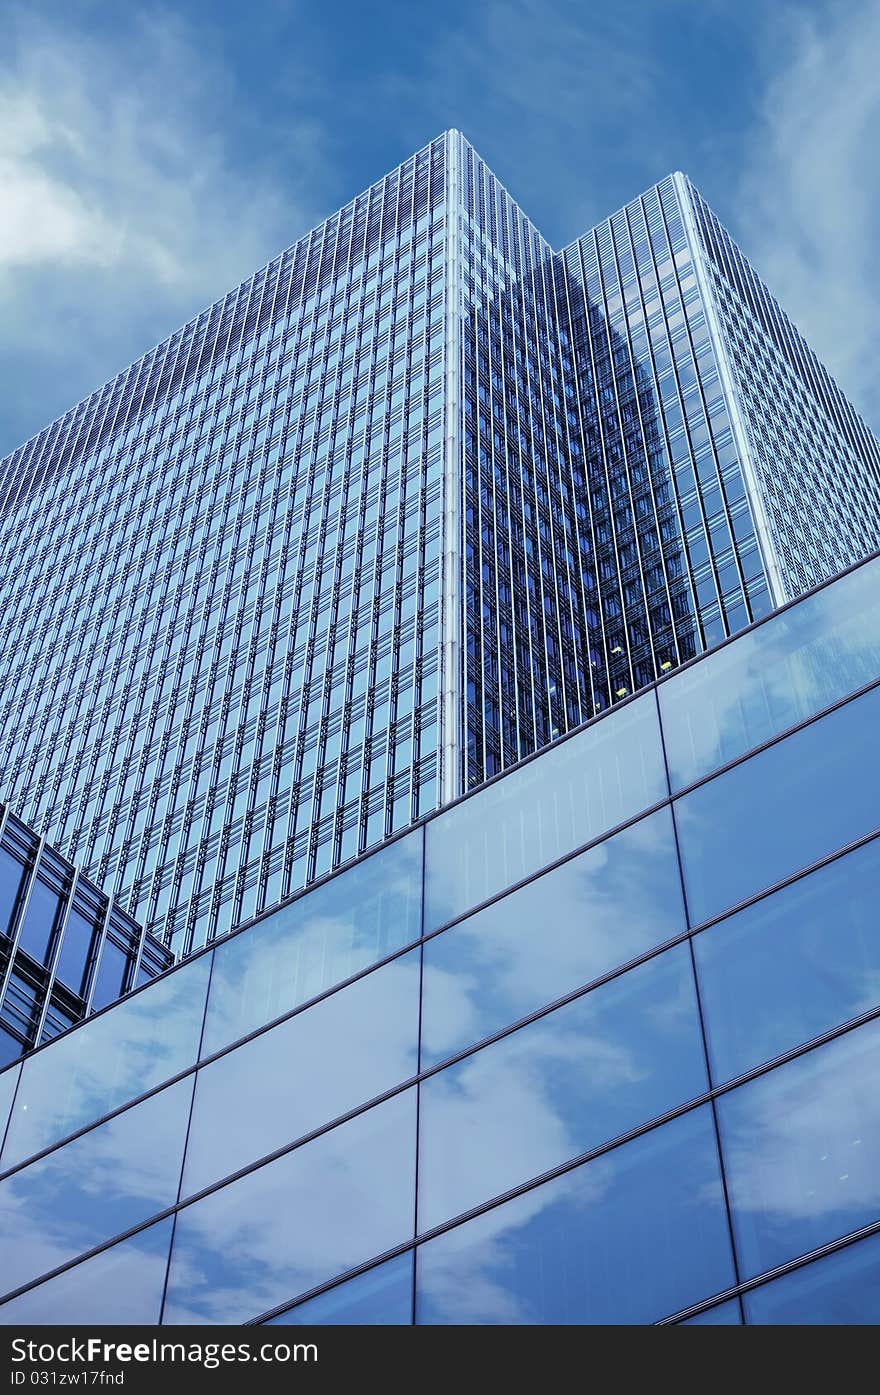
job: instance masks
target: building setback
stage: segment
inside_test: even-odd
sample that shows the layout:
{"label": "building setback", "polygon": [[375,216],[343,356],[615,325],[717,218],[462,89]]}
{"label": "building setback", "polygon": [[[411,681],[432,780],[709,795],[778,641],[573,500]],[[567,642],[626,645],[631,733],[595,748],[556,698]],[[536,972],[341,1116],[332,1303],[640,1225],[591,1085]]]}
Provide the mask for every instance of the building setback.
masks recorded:
{"label": "building setback", "polygon": [[682,174],[672,175],[560,253],[554,252],[459,133],[450,130],[0,464],[4,567],[0,664],[0,797],[179,956],[199,947],[546,745],[880,545],[880,451],[875,440]]}
{"label": "building setback", "polygon": [[0,1072],[1,1324],[414,1323],[876,1323],[880,1318],[880,939],[877,932],[880,820],[880,554],[797,600],[452,804]]}

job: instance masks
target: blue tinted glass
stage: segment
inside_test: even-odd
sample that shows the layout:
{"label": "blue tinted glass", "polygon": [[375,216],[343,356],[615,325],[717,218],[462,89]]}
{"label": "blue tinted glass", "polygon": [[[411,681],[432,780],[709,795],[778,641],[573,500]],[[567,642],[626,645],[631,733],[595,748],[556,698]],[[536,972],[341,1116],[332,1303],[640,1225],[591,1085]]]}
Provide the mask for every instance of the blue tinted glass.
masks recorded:
{"label": "blue tinted glass", "polygon": [[193,1082],[187,1078],[0,1181],[0,1232],[3,1236],[2,1288],[4,1293],[54,1269],[176,1202]]}
{"label": "blue tinted glass", "polygon": [[615,1137],[706,1090],[706,1075],[689,946],[680,945],[431,1077],[420,1086],[419,1229],[426,1230]]}
{"label": "blue tinted glass", "polygon": [[415,1149],[415,1089],[409,1089],[182,1210],[178,1215],[170,1274],[165,1321],[236,1323],[252,1318],[411,1238],[414,1224]]}
{"label": "blue tinted glass", "polygon": [[91,1007],[94,1012],[117,1000],[125,990],[129,960],[127,955],[108,938],[105,938],[101,951],[91,1001]]}
{"label": "blue tinted glass", "polygon": [[0,1307],[0,1325],[46,1324],[153,1325],[158,1323],[173,1221],[169,1217],[30,1290]]}
{"label": "blue tinted glass", "polygon": [[734,1279],[711,1111],[703,1106],[422,1245],[417,1256],[416,1320],[421,1323],[586,1324],[652,1323],[729,1286]]}
{"label": "blue tinted glass", "polygon": [[880,1004],[880,938],[877,933],[877,895],[880,884],[880,839],[833,862],[696,936],[694,942],[713,1076],[717,1083],[748,1070]]}
{"label": "blue tinted glass", "polygon": [[375,971],[200,1070],[187,1151],[183,1193],[190,1194],[312,1131],[417,1072],[419,996],[419,949]]}
{"label": "blue tinted glass", "polygon": [[805,600],[660,685],[658,692],[672,788],[686,785],[880,677],[880,561],[872,561]]}
{"label": "blue tinted glass", "polygon": [[880,826],[880,745],[875,738],[880,715],[880,688],[853,701],[676,801],[676,813],[691,924],[698,924],[864,834]]}
{"label": "blue tinted glass", "polygon": [[732,1299],[682,1322],[680,1325],[742,1325],[742,1316],[738,1299]]}
{"label": "blue tinted glass", "polygon": [[274,1019],[420,936],[422,871],[422,831],[383,850],[216,948],[202,1055],[209,1054]]}
{"label": "blue tinted glass", "polygon": [[852,1031],[719,1098],[718,1111],[737,1244],[744,1276],[753,1276],[844,1235],[876,1219],[880,1170],[880,1019]]}
{"label": "blue tinted glass", "polygon": [[12,1033],[0,1025],[0,1068],[20,1058],[25,1048],[21,1040]]}
{"label": "blue tinted glass", "polygon": [[747,1322],[758,1325],[875,1325],[880,1323],[880,1235],[876,1234],[825,1257],[814,1261],[743,1296]]}
{"label": "blue tinted glass", "polygon": [[204,1012],[210,955],[203,955],[32,1055],[23,1065],[22,1078],[1,1161],[7,1168],[163,1082],[195,1062]]}
{"label": "blue tinted glass", "polygon": [[18,946],[33,958],[42,963],[46,961],[61,902],[58,895],[37,878],[33,881],[27,908],[20,930]]}
{"label": "blue tinted glass", "polygon": [[24,866],[4,849],[0,849],[0,936],[5,936],[10,933],[13,914],[18,900],[24,873]]}
{"label": "blue tinted glass", "polygon": [[0,1073],[0,1145],[2,1143],[20,1071],[20,1065],[14,1065]]}
{"label": "blue tinted glass", "polygon": [[686,929],[670,810],[663,809],[428,941],[425,945],[422,1032],[422,1069],[585,984]]}
{"label": "blue tinted glass", "polygon": [[654,693],[648,694],[557,746],[430,822],[426,829],[426,931],[433,929],[666,797],[667,789]]}
{"label": "blue tinted glass", "polygon": [[94,924],[72,908],[65,924],[60,952],[55,972],[58,979],[74,992],[80,994],[83,989],[83,982],[88,965],[92,943],[95,932]]}
{"label": "blue tinted glass", "polygon": [[334,1324],[357,1325],[404,1325],[412,1322],[413,1282],[413,1252],[409,1251],[277,1316],[266,1325],[277,1324],[330,1325]]}

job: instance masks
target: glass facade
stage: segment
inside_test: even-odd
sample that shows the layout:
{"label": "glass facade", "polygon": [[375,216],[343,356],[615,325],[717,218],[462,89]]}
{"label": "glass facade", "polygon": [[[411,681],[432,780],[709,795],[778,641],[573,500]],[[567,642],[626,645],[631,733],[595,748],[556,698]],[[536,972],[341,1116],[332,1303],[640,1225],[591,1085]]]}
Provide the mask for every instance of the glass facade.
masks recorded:
{"label": "glass facade", "polygon": [[[180,958],[240,925],[629,696],[880,544],[879,447],[682,175],[669,177],[560,252],[555,253],[459,132],[449,130],[0,464],[0,538],[13,564],[0,581],[5,622],[0,651],[0,796]],[[590,826],[571,826],[572,848],[643,798],[617,735],[607,776],[590,783]],[[711,732],[672,732],[678,776],[693,781]],[[811,648],[807,621],[789,721],[800,720],[815,659],[832,688],[836,679]],[[782,692],[741,693],[741,726],[775,722]],[[93,993],[108,1002],[120,983],[124,963],[109,950]],[[483,874],[488,897],[516,862],[513,829],[499,865]],[[450,917],[454,906],[431,884],[432,913]],[[566,852],[561,801],[558,829],[540,835]],[[37,923],[21,932],[43,954]],[[858,624],[839,643],[862,643]]]}
{"label": "glass facade", "polygon": [[34,1046],[47,1041],[166,969],[173,961],[170,952],[4,806],[0,805],[0,1066],[12,1061]]}
{"label": "glass facade", "polygon": [[[880,755],[876,740],[880,654],[843,662],[838,626],[849,605],[880,605],[880,556],[780,611],[460,800],[0,1071],[1,1322],[686,1324],[875,1323],[880,1225],[880,970],[875,906],[880,850]],[[809,674],[794,702],[775,702],[760,674]]]}

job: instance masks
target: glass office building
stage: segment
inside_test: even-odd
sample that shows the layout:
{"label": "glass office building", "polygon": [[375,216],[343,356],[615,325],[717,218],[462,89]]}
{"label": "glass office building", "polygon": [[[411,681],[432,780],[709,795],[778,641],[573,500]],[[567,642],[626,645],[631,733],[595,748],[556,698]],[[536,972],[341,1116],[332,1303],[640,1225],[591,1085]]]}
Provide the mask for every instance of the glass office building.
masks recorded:
{"label": "glass office building", "polygon": [[5,807],[0,804],[0,1064],[5,1065],[36,1045],[43,1043],[167,969],[174,960],[168,949],[138,926],[128,915]]}
{"label": "glass office building", "polygon": [[3,1323],[876,1323],[880,1318],[880,938],[876,932],[880,847],[880,554],[783,608],[205,950],[0,1073]]}
{"label": "glass office building", "polygon": [[0,534],[10,565],[0,581],[0,797],[179,956],[202,946],[614,705],[880,545],[879,446],[683,176],[674,174],[560,253],[553,250],[457,131],[441,136],[0,464]]}

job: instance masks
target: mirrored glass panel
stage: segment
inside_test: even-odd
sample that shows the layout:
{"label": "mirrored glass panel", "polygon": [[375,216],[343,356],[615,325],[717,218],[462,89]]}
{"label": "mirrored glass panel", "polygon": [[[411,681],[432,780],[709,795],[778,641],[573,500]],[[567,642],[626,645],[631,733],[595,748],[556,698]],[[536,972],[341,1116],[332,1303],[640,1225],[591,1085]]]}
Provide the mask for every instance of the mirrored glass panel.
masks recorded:
{"label": "mirrored glass panel", "polygon": [[192,1094],[192,1078],[184,1079],[0,1181],[0,1232],[3,1236],[2,1289],[5,1293],[48,1272],[176,1202],[187,1122]]}
{"label": "mirrored glass panel", "polygon": [[743,1296],[748,1323],[759,1325],[880,1325],[880,1234],[876,1234],[829,1255],[814,1261]]}
{"label": "mirrored glass panel", "polygon": [[654,693],[650,693],[564,741],[430,822],[426,828],[426,933],[666,797],[667,788]]}
{"label": "mirrored glass panel", "polygon": [[14,915],[21,893],[25,870],[23,863],[12,856],[5,848],[0,848],[0,938],[11,934]]}
{"label": "mirrored glass panel", "polygon": [[713,1077],[717,1083],[747,1071],[849,1019],[880,1006],[880,940],[877,923],[877,898],[880,885],[880,838],[810,874],[693,938]]}
{"label": "mirrored glass panel", "polygon": [[0,1162],[6,1169],[163,1082],[196,1061],[205,1005],[210,955],[201,956],[34,1054],[23,1064],[21,1081]]}
{"label": "mirrored glass panel", "polygon": [[396,1096],[178,1212],[164,1321],[176,1323],[239,1323],[260,1314],[411,1238],[414,1224],[415,1152],[415,1088]]}
{"label": "mirrored glass panel", "polygon": [[675,806],[691,924],[696,925],[880,826],[880,743],[875,739],[880,721],[880,689],[875,689],[682,797]]}
{"label": "mirrored glass panel", "polygon": [[202,1054],[207,1056],[340,982],[420,936],[422,873],[422,830],[389,846],[217,947]]}
{"label": "mirrored glass panel", "polygon": [[385,1091],[418,1071],[419,949],[375,971],[199,1070],[184,1178],[184,1194],[190,1194],[291,1142]]}
{"label": "mirrored glass panel", "polygon": [[514,1199],[422,1245],[417,1256],[416,1320],[421,1323],[540,1324],[650,1324],[729,1286],[734,1280],[729,1237],[710,1108],[704,1106]]}
{"label": "mirrored glass panel", "polygon": [[880,560],[871,561],[808,598],[660,685],[658,692],[672,789],[681,788],[880,677]]}
{"label": "mirrored glass panel", "polygon": [[0,1143],[1,1145],[6,1128],[20,1072],[20,1064],[16,1063],[0,1073]]}
{"label": "mirrored glass panel", "polygon": [[427,1079],[420,1088],[419,1231],[429,1229],[655,1117],[706,1090],[706,1075],[689,946],[682,944]]}
{"label": "mirrored glass panel", "polygon": [[421,1061],[423,1069],[608,972],[686,929],[670,810],[661,810],[425,942]]}
{"label": "mirrored glass panel", "polygon": [[743,1277],[759,1274],[876,1220],[880,1209],[880,1027],[880,1019],[852,1031],[719,1098],[718,1112],[736,1240]]}
{"label": "mirrored glass panel", "polygon": [[406,1325],[412,1323],[414,1251],[410,1250],[348,1281],[269,1320],[268,1324],[339,1325]]}
{"label": "mirrored glass panel", "polygon": [[169,1217],[144,1230],[0,1306],[0,1325],[48,1324],[153,1325],[158,1323],[173,1221]]}

